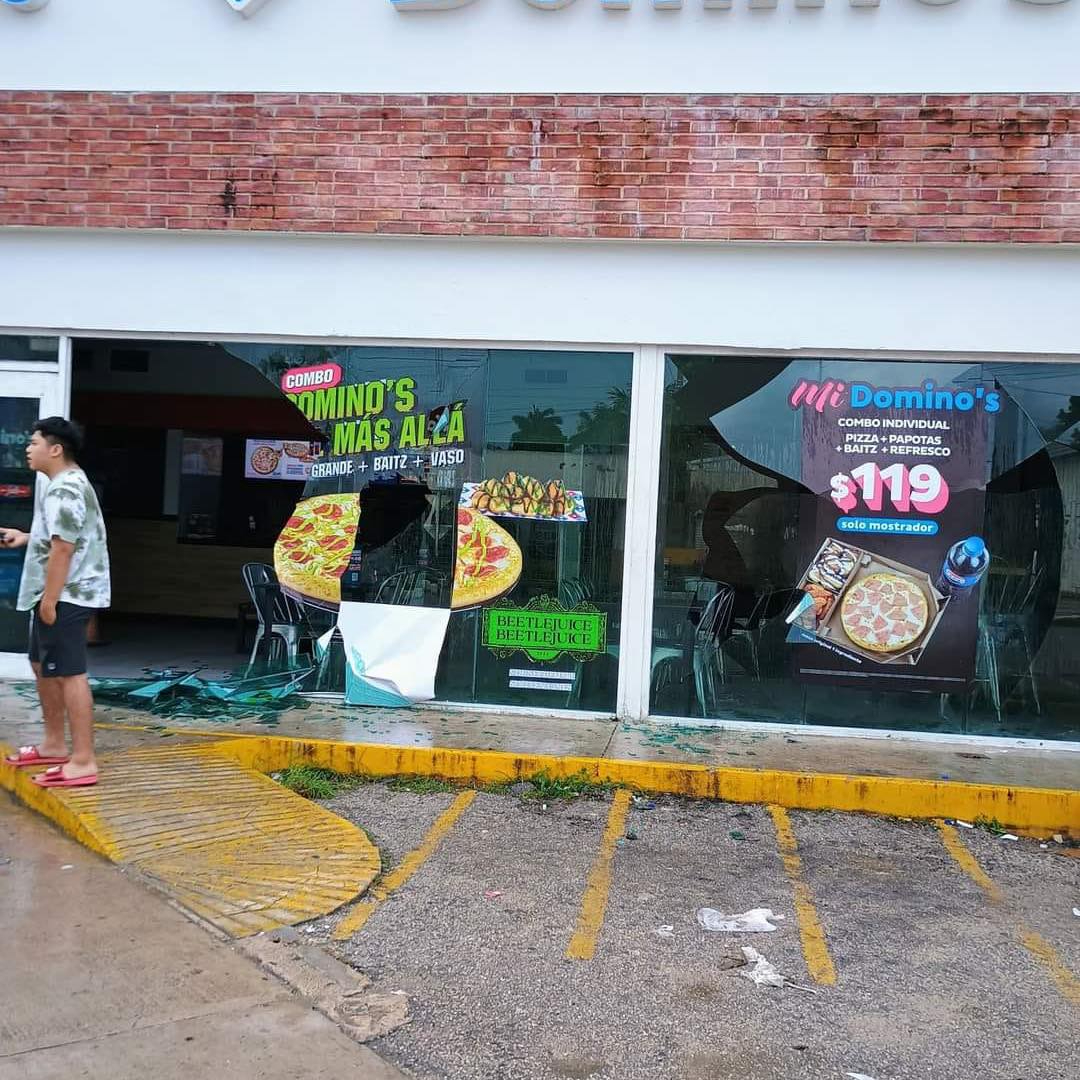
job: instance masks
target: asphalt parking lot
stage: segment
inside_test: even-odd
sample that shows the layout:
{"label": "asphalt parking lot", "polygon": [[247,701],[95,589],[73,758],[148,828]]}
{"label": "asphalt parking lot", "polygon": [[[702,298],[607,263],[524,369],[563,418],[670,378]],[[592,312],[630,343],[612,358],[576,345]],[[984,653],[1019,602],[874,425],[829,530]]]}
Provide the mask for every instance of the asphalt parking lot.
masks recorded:
{"label": "asphalt parking lot", "polygon": [[[417,1078],[512,1080],[839,1080],[853,1074],[878,1080],[1076,1080],[1080,1061],[1080,864],[1067,844],[1001,840],[990,831],[858,816],[636,797],[624,792],[565,800],[470,792],[393,790],[380,782],[342,793],[325,804],[365,828],[380,846],[387,871],[363,903],[307,927],[309,933],[387,989],[410,995],[412,1021],[371,1046]],[[733,914],[761,906],[781,915],[774,933],[708,933],[695,918],[701,906]],[[748,978],[742,946],[752,946],[795,986],[758,986]]]}

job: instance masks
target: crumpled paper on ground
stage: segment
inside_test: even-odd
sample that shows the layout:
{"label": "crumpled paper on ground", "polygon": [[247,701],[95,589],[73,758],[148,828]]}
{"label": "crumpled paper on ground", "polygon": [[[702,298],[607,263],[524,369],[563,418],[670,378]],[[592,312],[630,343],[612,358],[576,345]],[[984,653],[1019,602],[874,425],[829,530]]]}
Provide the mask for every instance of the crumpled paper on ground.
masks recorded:
{"label": "crumpled paper on ground", "polygon": [[780,921],[786,917],[781,914],[776,914],[769,908],[755,908],[741,914],[727,915],[711,908],[703,907],[698,910],[696,915],[699,925],[704,929],[711,932],[733,932],[764,933],[771,932],[780,929],[769,920]]}

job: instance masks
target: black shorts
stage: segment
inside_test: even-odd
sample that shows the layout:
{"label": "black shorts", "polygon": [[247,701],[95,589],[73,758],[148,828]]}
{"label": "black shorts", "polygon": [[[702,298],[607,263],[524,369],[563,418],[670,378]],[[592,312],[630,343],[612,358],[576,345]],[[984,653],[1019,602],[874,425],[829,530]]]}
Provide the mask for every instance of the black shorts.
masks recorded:
{"label": "black shorts", "polygon": [[39,605],[35,605],[31,615],[29,645],[29,658],[31,662],[41,664],[41,677],[64,677],[80,675],[87,673],[87,625],[95,609],[66,602],[57,602],[57,616],[54,624],[46,625],[40,618]]}

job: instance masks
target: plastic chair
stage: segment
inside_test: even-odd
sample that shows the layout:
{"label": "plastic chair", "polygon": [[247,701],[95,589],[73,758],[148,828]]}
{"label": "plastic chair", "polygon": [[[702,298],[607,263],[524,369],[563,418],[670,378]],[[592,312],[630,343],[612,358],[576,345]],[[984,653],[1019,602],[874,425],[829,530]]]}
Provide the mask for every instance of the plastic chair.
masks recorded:
{"label": "plastic chair", "polygon": [[731,633],[735,595],[734,589],[730,585],[719,583],[715,594],[708,602],[695,629],[693,651],[694,686],[702,716],[710,716],[716,712],[717,688],[726,684],[727,673],[722,644]]}
{"label": "plastic chair", "polygon": [[268,662],[272,659],[275,651],[275,639],[284,645],[288,667],[295,667],[299,663],[300,647],[303,641],[311,642],[313,638],[300,605],[283,593],[272,567],[259,563],[247,563],[242,569],[242,577],[250,595],[258,618],[258,626],[246,673],[250,674],[258,659],[260,647],[266,642]]}
{"label": "plastic chair", "polygon": [[445,588],[449,577],[440,571],[420,568],[395,572],[381,582],[375,596],[374,603],[401,606],[443,606]]}

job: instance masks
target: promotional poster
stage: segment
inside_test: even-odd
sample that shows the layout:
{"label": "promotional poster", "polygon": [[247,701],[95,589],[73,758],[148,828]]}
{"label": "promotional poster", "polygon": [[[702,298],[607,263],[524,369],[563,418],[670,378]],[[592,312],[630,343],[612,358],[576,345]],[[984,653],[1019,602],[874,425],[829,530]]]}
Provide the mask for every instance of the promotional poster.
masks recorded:
{"label": "promotional poster", "polygon": [[801,419],[802,483],[815,494],[815,510],[800,519],[801,577],[796,585],[803,595],[789,616],[789,641],[798,646],[797,671],[804,680],[873,685],[883,689],[956,692],[974,675],[980,586],[992,557],[982,536],[989,431],[1002,399],[992,385],[940,385],[929,379],[915,386],[876,385],[868,381],[799,379],[791,386],[787,404]]}

